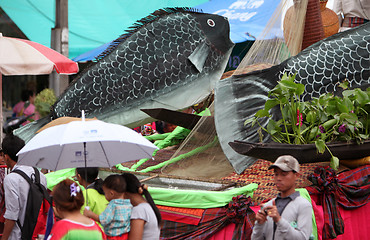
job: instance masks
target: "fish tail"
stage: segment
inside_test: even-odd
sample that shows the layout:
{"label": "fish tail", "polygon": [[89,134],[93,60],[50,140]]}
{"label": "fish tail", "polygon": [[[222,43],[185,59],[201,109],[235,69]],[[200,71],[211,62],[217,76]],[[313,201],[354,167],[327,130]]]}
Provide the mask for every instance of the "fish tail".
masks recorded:
{"label": "fish tail", "polygon": [[28,125],[26,125],[14,130],[13,133],[15,135],[19,137],[25,141],[25,143],[26,143],[35,135],[38,130],[46,124],[51,121],[51,120],[50,116],[46,116],[48,117],[45,117],[27,124]]}
{"label": "fish tail", "polygon": [[[256,112],[264,107],[265,102],[268,98],[268,92],[274,88],[277,83],[266,75],[263,69],[260,74],[233,76],[229,78],[219,81],[216,87],[215,94],[215,124],[218,136],[220,140],[220,144],[226,156],[229,160],[238,174],[242,173],[245,169],[254,163],[258,159],[243,155],[236,152],[229,146],[229,142],[233,142],[235,140],[253,142],[259,142],[261,137],[259,132],[260,126],[257,124],[252,127],[249,125],[245,126],[244,123],[247,119],[253,117]],[[260,121],[261,126],[266,126],[268,122],[267,118],[265,121]],[[268,140],[267,134],[263,138],[263,142]]]}

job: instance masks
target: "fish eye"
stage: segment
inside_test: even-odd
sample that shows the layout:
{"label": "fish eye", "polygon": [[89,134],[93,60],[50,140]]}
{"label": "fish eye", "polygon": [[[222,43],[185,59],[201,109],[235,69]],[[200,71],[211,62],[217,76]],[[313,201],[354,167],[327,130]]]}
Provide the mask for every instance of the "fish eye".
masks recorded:
{"label": "fish eye", "polygon": [[209,20],[208,18],[207,23],[210,27],[214,27],[215,25],[215,24],[214,20],[210,19]]}

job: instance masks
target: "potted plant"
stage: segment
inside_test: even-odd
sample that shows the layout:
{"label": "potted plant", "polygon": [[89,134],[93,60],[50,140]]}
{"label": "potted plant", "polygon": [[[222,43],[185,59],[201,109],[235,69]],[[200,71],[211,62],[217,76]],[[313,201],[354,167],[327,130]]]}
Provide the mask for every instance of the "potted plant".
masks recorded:
{"label": "potted plant", "polygon": [[[341,97],[329,93],[322,95],[318,98],[313,98],[311,101],[303,102],[300,97],[304,92],[304,85],[299,83],[294,83],[295,75],[291,76],[284,75],[275,88],[270,91],[268,95],[269,98],[266,102],[264,108],[258,111],[253,117],[246,120],[244,124],[259,125],[262,131],[267,133],[274,142],[289,144],[315,144],[316,148],[319,153],[329,152],[331,156],[331,165],[335,170],[339,164],[339,159],[333,155],[327,145],[328,143],[337,142],[343,142],[360,144],[369,138],[369,131],[370,121],[369,117],[370,109],[370,87],[365,91],[358,88],[349,90],[346,82],[339,85],[344,89]],[[281,113],[281,118],[275,121],[270,113],[272,109],[278,107]],[[263,126],[260,120],[268,117],[268,122],[267,126]]]}

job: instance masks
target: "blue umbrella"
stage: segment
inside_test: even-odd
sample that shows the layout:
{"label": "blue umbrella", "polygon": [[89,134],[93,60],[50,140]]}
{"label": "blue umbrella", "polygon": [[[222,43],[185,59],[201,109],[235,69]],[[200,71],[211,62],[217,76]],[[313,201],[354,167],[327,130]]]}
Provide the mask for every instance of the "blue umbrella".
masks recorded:
{"label": "blue umbrella", "polygon": [[73,61],[78,62],[83,62],[90,61],[94,60],[96,56],[100,55],[104,50],[106,50],[111,43],[113,41],[111,41],[109,42],[91,50],[80,55],[72,59]]}

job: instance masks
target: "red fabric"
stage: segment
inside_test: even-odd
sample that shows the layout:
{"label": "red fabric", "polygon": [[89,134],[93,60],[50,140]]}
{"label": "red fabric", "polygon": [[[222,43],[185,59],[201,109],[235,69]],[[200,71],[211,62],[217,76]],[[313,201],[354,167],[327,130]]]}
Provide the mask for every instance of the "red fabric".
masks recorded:
{"label": "red fabric", "polygon": [[349,171],[343,172],[337,175],[329,166],[323,167],[319,166],[315,170],[308,178],[313,184],[312,186],[306,188],[311,196],[316,195],[318,196],[316,204],[322,205],[323,209],[324,217],[323,238],[335,238],[344,233],[344,222],[339,210],[339,206],[348,209],[355,209],[368,203],[370,199],[370,165],[366,165]]}
{"label": "red fabric", "polygon": [[222,229],[217,232],[216,234],[209,238],[207,239],[210,240],[230,240],[232,239],[235,228],[235,224],[234,223],[230,223],[230,224],[226,226]]}
{"label": "red fabric", "polygon": [[55,64],[54,66],[55,70],[59,73],[70,74],[79,72],[78,71],[78,67],[77,63],[71,60],[67,61],[66,62],[66,57],[52,49],[45,46],[41,44],[34,42],[22,39],[17,39],[26,43],[38,51]]}
{"label": "red fabric", "polygon": [[198,225],[201,219],[202,218],[196,218],[189,216],[185,216],[180,214],[165,212],[161,211],[161,216],[163,220],[165,220],[182,223],[193,225]]}
{"label": "red fabric", "polygon": [[[226,206],[222,208],[213,208],[205,209],[202,219],[198,225],[192,225],[166,220],[163,221],[160,238],[163,240],[174,240],[187,239],[198,240],[207,239],[221,231],[225,230],[225,227],[229,226],[228,230],[231,229],[230,223],[234,224],[234,230],[232,233],[232,239],[237,240],[242,239],[249,240],[251,236],[253,223],[255,219],[255,213],[249,208],[251,204],[251,198],[243,195],[239,196],[233,197],[232,201]],[[222,234],[228,234],[228,231],[219,233]]]}
{"label": "red fabric", "polygon": [[[341,215],[344,221],[345,228],[344,229],[344,233],[336,238],[338,240],[352,240],[365,239],[369,239],[370,233],[370,203],[368,203],[360,208],[347,210],[340,206],[339,209]],[[318,235],[318,239],[322,240],[322,231],[324,222],[323,218],[324,214],[322,206],[316,204],[317,200],[317,196],[311,196],[314,211],[317,225]]]}
{"label": "red fabric", "polygon": [[186,208],[170,207],[157,205],[161,213],[162,218],[163,220],[167,220],[175,222],[184,223],[194,225],[198,225],[203,215],[204,211],[204,209],[194,209]]}
{"label": "red fabric", "polygon": [[311,201],[315,217],[316,220],[317,228],[318,239],[322,240],[322,232],[324,224],[324,216],[323,209],[321,205],[316,205],[317,199],[319,197],[311,195]]}
{"label": "red fabric", "polygon": [[251,206],[250,209],[253,210],[254,213],[257,214],[257,212],[262,208],[258,205],[256,206]]}
{"label": "red fabric", "polygon": [[50,207],[50,204],[44,199],[39,212],[37,223],[34,230],[32,239],[36,239],[37,238],[39,234],[45,234],[46,228],[47,217],[48,211]]}
{"label": "red fabric", "polygon": [[125,233],[119,236],[108,236],[107,234],[107,240],[127,240],[128,238],[128,233]]}

